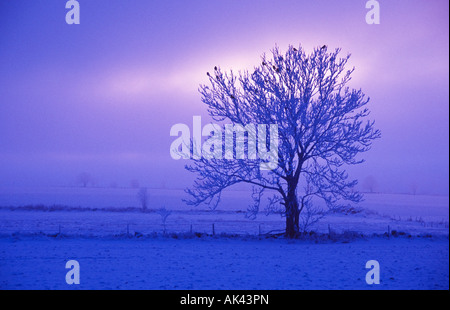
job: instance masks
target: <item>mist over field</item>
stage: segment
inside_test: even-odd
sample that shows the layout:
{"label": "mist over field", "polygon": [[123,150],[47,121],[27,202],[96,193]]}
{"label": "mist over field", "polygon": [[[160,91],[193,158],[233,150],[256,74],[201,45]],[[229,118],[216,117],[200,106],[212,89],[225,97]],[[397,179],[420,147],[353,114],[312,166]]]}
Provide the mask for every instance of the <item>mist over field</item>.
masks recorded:
{"label": "mist over field", "polygon": [[305,1],[259,2],[220,1],[213,4],[208,1],[154,3],[139,1],[127,6],[123,1],[99,1],[82,3],[82,22],[78,25],[67,25],[64,20],[67,11],[58,0],[36,2],[5,1],[0,4],[1,19],[0,108],[0,186],[77,186],[77,176],[84,172],[91,175],[97,186],[129,186],[132,179],[147,187],[185,188],[191,184],[192,176],[182,168],[187,162],[173,160],[169,155],[169,147],[175,138],[168,135],[172,125],[182,123],[192,127],[192,115],[201,115],[205,124],[210,120],[198,92],[199,85],[209,82],[206,73],[218,65],[225,70],[250,69],[259,64],[261,54],[268,53],[276,43],[282,50],[301,44],[309,53],[315,47],[327,44],[330,50],[340,47],[343,55],[352,53],[348,68],[355,67],[351,86],[364,91],[371,100],[368,106],[372,112],[370,116],[383,135],[363,157],[367,162],[348,171],[362,183],[370,175],[377,181],[377,191],[393,193],[413,193],[448,195],[449,181],[448,114],[448,18],[446,1],[412,1],[405,5],[393,2],[383,3],[381,9],[382,20],[379,25],[367,25],[365,19],[367,8],[359,1],[309,3]]}

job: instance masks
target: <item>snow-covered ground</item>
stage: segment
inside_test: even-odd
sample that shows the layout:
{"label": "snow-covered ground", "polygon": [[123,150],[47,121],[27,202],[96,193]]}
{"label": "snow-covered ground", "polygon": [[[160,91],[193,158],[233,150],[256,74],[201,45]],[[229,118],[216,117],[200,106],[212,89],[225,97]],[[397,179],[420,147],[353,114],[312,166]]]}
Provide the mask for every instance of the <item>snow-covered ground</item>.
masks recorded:
{"label": "snow-covered ground", "polygon": [[[404,238],[356,240],[349,243],[316,243],[305,241],[270,240],[209,238],[177,239],[156,237],[158,238],[129,239],[65,238],[59,239],[37,238],[0,238],[0,289],[213,289],[285,289],[289,290],[304,289],[449,289],[448,239]],[[65,283],[66,261],[76,259],[80,266],[80,285],[69,285]],[[368,260],[378,260],[380,267],[380,284],[368,285],[364,279],[369,270],[364,267]]]}
{"label": "snow-covered ground", "polygon": [[[22,188],[0,187],[0,206],[50,205],[59,205],[71,207],[100,208],[115,208],[140,207],[137,195],[139,189],[129,188],[89,188],[65,187],[43,188]],[[421,217],[425,220],[435,221],[448,220],[449,214],[449,196],[443,196],[397,194],[366,193],[360,206],[380,214],[405,218],[412,216]],[[164,207],[171,210],[183,210],[192,209],[182,202],[182,198],[189,198],[182,189],[154,189],[148,188],[149,208],[158,209]],[[224,191],[219,209],[226,211],[245,211],[248,205],[252,203],[249,191]],[[206,206],[199,206],[194,210],[207,209]]]}
{"label": "snow-covered ground", "polygon": [[[156,212],[142,213],[137,196],[138,189],[80,188],[54,188],[52,189],[0,189],[0,234],[23,233],[52,233],[59,232],[67,234],[90,235],[111,235],[137,231],[141,233],[162,232],[164,228],[162,217]],[[425,196],[382,194],[365,194],[365,200],[359,206],[364,211],[358,214],[331,214],[309,229],[327,233],[329,229],[339,232],[350,230],[369,234],[376,233],[381,234],[390,230],[402,231],[414,234],[425,233],[448,235],[449,211],[449,198],[441,196]],[[156,210],[164,207],[172,212],[166,219],[165,228],[167,232],[187,232],[191,231],[212,233],[214,223],[214,231],[218,233],[243,234],[255,234],[284,229],[284,219],[279,215],[274,214],[267,216],[262,212],[254,222],[245,218],[245,212],[251,201],[249,193],[242,191],[228,191],[223,195],[222,202],[216,210],[212,211],[206,206],[188,207],[181,200],[185,195],[182,190],[166,190],[148,189],[149,209]],[[48,207],[69,211],[41,212]],[[79,212],[88,209],[98,211],[88,212]],[[106,209],[111,212],[100,211]]]}
{"label": "snow-covered ground", "polygon": [[[283,229],[285,220],[278,215],[260,215],[254,222],[245,218],[245,211],[249,201],[248,193],[242,191],[228,192],[223,198],[223,203],[215,212],[202,207],[192,209],[181,202],[183,192],[179,190],[149,190],[149,208],[155,210],[164,207],[171,212],[164,225],[160,214],[154,211],[144,213],[139,210],[139,203],[136,197],[137,189],[60,188],[56,189],[0,189],[0,289],[7,289],[269,289],[449,289],[448,239],[449,197],[382,194],[367,194],[360,214],[331,214],[310,229],[320,233],[361,233],[367,236],[350,240],[336,239],[322,241],[270,239],[258,235]],[[65,283],[65,262],[71,259],[79,260],[81,271],[81,285],[71,287]],[[381,285],[370,286],[365,283],[365,263],[369,260],[378,260],[381,270]],[[389,230],[402,233],[399,237],[388,238],[382,235]],[[196,232],[206,233],[211,236],[194,237]],[[169,236],[161,236],[164,229]],[[45,208],[57,205],[53,210]],[[240,237],[229,237],[238,233]]]}

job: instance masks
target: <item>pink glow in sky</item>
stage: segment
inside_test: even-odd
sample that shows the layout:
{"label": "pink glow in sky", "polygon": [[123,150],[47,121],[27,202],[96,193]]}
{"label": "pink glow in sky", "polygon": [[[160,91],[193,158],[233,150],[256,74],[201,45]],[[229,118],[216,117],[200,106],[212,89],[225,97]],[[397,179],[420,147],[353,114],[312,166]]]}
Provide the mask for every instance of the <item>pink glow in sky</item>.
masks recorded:
{"label": "pink glow in sky", "polygon": [[284,51],[289,44],[301,44],[307,50],[326,44],[333,49],[341,46],[343,53],[352,53],[350,64],[356,67],[352,82],[353,87],[362,89],[371,99],[369,107],[383,136],[365,156],[367,162],[348,171],[361,179],[373,174],[382,191],[407,192],[414,183],[422,193],[448,195],[449,177],[449,31],[448,0],[418,1],[380,1],[381,22],[378,26],[365,23],[365,0],[336,1],[332,0],[308,1],[291,0],[263,1],[211,0],[181,1],[111,0],[81,1],[81,25],[66,25],[64,0],[35,1],[17,0],[0,2],[0,186],[44,185],[69,186],[79,172],[87,171],[96,177],[98,184],[106,186],[112,182],[128,185],[131,178],[149,186],[187,187],[192,183],[182,167],[187,162],[174,161],[170,156],[169,147],[174,138],[169,135],[170,126],[177,123],[191,124],[193,115],[206,116],[206,109],[200,101],[197,85],[207,82],[206,72],[216,65],[233,70],[250,69],[276,44]]}

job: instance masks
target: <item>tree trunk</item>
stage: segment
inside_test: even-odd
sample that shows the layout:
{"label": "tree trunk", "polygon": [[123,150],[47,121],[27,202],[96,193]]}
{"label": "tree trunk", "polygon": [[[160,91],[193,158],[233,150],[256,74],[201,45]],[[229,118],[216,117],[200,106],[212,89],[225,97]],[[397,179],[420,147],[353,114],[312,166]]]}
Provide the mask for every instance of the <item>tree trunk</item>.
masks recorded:
{"label": "tree trunk", "polygon": [[286,237],[289,238],[294,238],[295,236],[295,228],[294,217],[287,213],[286,214]]}
{"label": "tree trunk", "polygon": [[294,238],[298,234],[299,230],[299,207],[295,188],[289,187],[288,194],[285,201],[286,215],[286,238]]}

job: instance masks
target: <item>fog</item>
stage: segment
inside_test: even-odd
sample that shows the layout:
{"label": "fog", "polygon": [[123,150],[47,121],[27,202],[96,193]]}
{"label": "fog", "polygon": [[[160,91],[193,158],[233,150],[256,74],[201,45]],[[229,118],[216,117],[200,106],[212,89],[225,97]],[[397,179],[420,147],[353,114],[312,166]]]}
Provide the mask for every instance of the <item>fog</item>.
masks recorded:
{"label": "fog", "polygon": [[363,1],[204,1],[143,1],[101,0],[81,2],[81,21],[79,25],[66,25],[64,0],[34,1],[17,0],[0,2],[0,187],[42,186],[77,186],[77,178],[83,171],[92,177],[92,186],[130,186],[137,181],[140,186],[178,188],[190,186],[194,177],[183,169],[187,161],[171,159],[169,148],[175,138],[169,135],[171,126],[182,122],[192,128],[192,116],[199,115],[208,120],[206,106],[200,101],[199,85],[208,82],[206,74],[216,65],[225,70],[251,69],[258,64],[263,53],[269,53],[276,43],[283,51],[291,44],[303,46],[307,52],[326,43],[330,49],[341,47],[343,56],[351,52],[350,65],[356,67],[351,86],[362,90],[371,99],[368,106],[383,137],[374,142],[372,149],[362,156],[367,162],[347,170],[363,184],[369,176],[376,181],[376,192],[412,193],[448,195],[449,179],[449,46],[448,1],[386,1],[381,3],[381,21],[379,25],[368,25],[365,21],[366,9]]}

